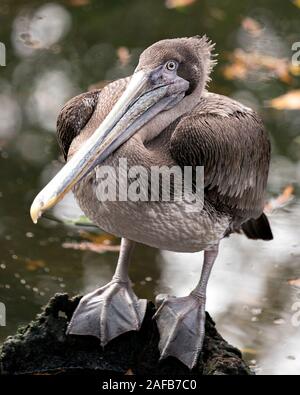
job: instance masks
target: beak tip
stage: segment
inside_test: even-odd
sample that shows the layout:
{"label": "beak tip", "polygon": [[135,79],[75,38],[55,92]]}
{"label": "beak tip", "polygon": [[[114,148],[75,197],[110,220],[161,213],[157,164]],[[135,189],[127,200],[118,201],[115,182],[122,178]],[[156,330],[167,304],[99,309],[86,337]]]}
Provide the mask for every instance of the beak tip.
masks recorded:
{"label": "beak tip", "polygon": [[36,214],[31,211],[30,214],[32,220],[34,224],[37,224],[39,216],[35,215]]}
{"label": "beak tip", "polygon": [[37,224],[39,218],[40,218],[42,211],[40,205],[36,205],[34,202],[31,206],[30,211],[30,215],[32,220],[34,224]]}

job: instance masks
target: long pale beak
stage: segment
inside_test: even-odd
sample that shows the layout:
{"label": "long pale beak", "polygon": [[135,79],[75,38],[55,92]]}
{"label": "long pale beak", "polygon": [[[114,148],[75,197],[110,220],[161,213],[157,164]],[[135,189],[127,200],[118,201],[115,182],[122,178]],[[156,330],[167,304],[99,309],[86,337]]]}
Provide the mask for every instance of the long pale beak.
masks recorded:
{"label": "long pale beak", "polygon": [[[151,72],[142,70],[134,73],[125,91],[101,124],[92,135],[72,157],[50,182],[44,188],[36,197],[31,205],[30,216],[35,224],[42,213],[57,204],[72,187],[79,181],[97,164],[102,162],[115,150],[158,113],[162,111],[172,104],[178,97],[182,98],[184,96],[183,89],[170,84],[154,86],[150,83]],[[181,80],[179,85],[186,81],[179,78]],[[184,87],[184,91],[188,88]]]}

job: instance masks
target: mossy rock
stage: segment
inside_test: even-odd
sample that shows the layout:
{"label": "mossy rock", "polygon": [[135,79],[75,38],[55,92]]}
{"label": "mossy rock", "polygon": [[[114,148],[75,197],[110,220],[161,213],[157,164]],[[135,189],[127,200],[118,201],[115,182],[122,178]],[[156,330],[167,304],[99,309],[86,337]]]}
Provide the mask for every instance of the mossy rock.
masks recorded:
{"label": "mossy rock", "polygon": [[0,352],[0,369],[1,374],[83,374],[115,373],[124,374],[129,371],[135,374],[159,374],[186,375],[190,374],[203,375],[248,375],[253,374],[243,360],[240,351],[226,342],[217,331],[214,322],[206,312],[206,333],[203,348],[197,366],[191,371],[175,358],[170,357],[159,362],[159,353],[158,348],[159,336],[156,324],[152,318],[156,310],[152,303],[148,302],[146,315],[141,330],[137,332],[128,332],[111,341],[104,349],[100,346],[99,339],[93,337],[77,336],[65,336],[66,329],[72,315],[79,302],[80,297],[71,298],[66,294],[56,294],[44,308],[42,313],[27,326],[19,329],[16,335],[8,337],[2,346]]}

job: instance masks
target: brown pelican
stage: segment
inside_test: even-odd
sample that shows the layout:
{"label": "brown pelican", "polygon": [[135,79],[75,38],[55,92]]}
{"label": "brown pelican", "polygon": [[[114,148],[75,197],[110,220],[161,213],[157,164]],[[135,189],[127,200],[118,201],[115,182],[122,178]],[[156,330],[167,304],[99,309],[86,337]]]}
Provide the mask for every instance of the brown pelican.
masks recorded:
{"label": "brown pelican", "polygon": [[[163,249],[182,252],[193,252],[205,250],[201,278],[193,291],[186,297],[158,296],[156,300],[159,306],[155,316],[160,334],[160,357],[175,356],[190,368],[194,366],[201,351],[204,335],[206,287],[212,267],[216,259],[220,240],[234,232],[243,232],[251,239],[272,240],[272,233],[267,219],[263,211],[270,156],[270,144],[259,116],[251,109],[234,100],[218,94],[208,92],[207,85],[215,61],[212,54],[213,44],[205,37],[196,36],[189,38],[167,39],[153,44],[142,53],[133,75],[113,82],[102,89],[82,94],[72,99],[63,108],[57,121],[58,141],[67,162],[62,169],[36,197],[30,209],[34,223],[43,212],[53,206],[71,189],[85,214],[101,228],[122,238],[121,249],[115,273],[110,283],[83,297],[69,324],[68,334],[91,335],[100,337],[102,346],[123,332],[140,329],[145,312],[146,301],[137,298],[133,291],[128,275],[128,266],[135,242]],[[125,201],[103,198],[101,171],[105,165],[117,170],[120,158],[126,158],[129,167],[140,165],[149,171],[154,166],[190,166],[194,169],[198,166],[204,166],[204,201],[198,202],[200,210],[189,210],[189,203],[184,199],[165,201],[161,197],[156,201]],[[129,173],[125,173],[126,179],[131,180]],[[118,178],[119,187],[122,180]]]}

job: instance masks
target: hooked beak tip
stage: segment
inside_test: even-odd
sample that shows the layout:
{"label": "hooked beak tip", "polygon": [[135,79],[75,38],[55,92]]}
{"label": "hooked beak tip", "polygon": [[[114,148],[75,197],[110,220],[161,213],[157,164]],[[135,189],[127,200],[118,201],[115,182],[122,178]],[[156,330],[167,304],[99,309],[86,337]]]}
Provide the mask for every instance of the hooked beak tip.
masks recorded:
{"label": "hooked beak tip", "polygon": [[30,215],[32,220],[34,224],[37,224],[38,220],[40,216],[40,215],[39,211],[32,207],[31,207],[30,211]]}
{"label": "hooked beak tip", "polygon": [[32,220],[34,224],[37,224],[39,218],[41,217],[42,213],[42,206],[43,206],[41,202],[38,202],[34,201],[31,206],[30,211],[30,215]]}
{"label": "hooked beak tip", "polygon": [[46,200],[43,194],[38,194],[40,195],[37,195],[32,204],[30,210],[30,215],[33,222],[35,225],[38,221],[38,220],[42,215],[45,211],[51,208],[57,203],[59,202],[64,195],[64,194],[57,195],[57,194]]}

